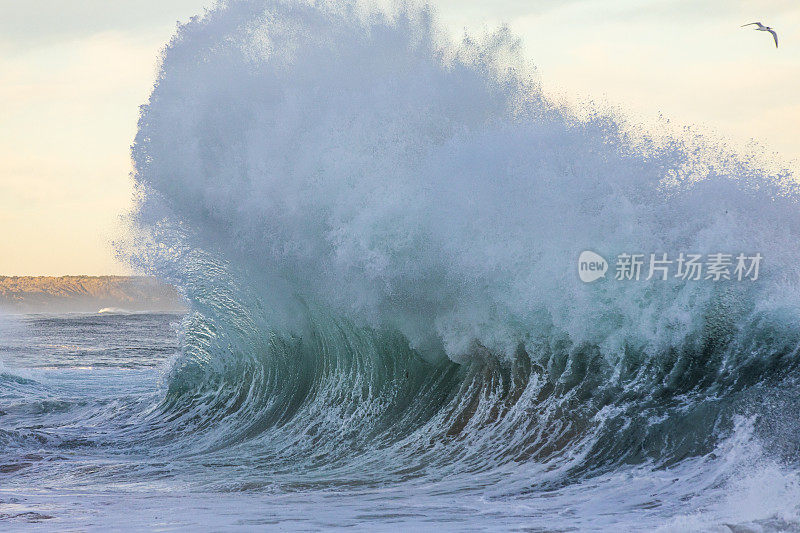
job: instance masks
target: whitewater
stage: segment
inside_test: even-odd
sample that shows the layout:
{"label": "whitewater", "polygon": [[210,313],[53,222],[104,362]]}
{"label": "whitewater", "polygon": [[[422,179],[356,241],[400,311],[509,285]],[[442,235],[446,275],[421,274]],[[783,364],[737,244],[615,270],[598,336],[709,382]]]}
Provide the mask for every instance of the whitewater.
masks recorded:
{"label": "whitewater", "polygon": [[[138,202],[118,251],[132,266],[178,286],[190,309],[186,316],[113,313],[2,319],[0,351],[0,482],[0,526],[87,529],[244,530],[256,528],[385,530],[800,531],[800,270],[800,194],[794,172],[757,154],[738,152],[691,129],[677,133],[630,124],[619,111],[572,107],[548,100],[517,38],[506,28],[453,41],[426,6],[377,7],[368,3],[234,0],[217,5],[180,27],[165,48],[151,96],[142,107],[132,154]],[[609,259],[624,253],[759,253],[765,258],[758,280],[580,281],[576,260],[587,249]]]}

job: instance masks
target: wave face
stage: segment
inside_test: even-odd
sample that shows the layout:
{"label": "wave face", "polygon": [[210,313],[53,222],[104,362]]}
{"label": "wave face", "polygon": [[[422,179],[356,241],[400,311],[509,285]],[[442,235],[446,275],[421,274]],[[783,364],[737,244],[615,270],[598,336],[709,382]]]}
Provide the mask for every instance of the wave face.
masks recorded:
{"label": "wave face", "polygon": [[[388,12],[349,2],[239,1],[221,5],[183,26],[165,49],[159,78],[141,116],[133,153],[140,201],[135,220],[148,238],[128,253],[131,260],[181,287],[193,310],[183,324],[182,353],[172,368],[165,395],[154,411],[150,437],[188,453],[247,456],[252,471],[226,483],[240,486],[375,483],[440,483],[502,497],[525,498],[549,490],[593,494],[604,482],[646,513],[660,497],[631,493],[619,476],[684,469],[684,484],[652,481],[669,514],[686,510],[678,503],[726,482],[741,466],[742,450],[762,450],[760,431],[780,436],[768,451],[783,462],[782,475],[795,476],[797,423],[778,416],[798,406],[791,391],[798,376],[800,219],[796,186],[790,171],[770,171],[699,136],[646,135],[614,113],[570,109],[545,98],[515,39],[507,30],[452,43],[427,8],[407,7]],[[577,256],[587,248],[609,258],[621,253],[762,253],[761,278],[753,282],[670,281],[581,283],[576,272]]]}

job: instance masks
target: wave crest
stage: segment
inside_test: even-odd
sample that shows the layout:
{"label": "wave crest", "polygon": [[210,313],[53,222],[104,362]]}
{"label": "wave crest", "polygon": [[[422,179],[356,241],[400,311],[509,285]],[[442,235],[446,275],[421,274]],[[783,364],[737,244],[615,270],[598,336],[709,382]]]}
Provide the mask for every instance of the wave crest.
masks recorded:
{"label": "wave crest", "polygon": [[[794,372],[798,337],[797,259],[800,245],[796,187],[787,171],[770,173],[702,138],[650,137],[611,113],[583,113],[547,101],[508,30],[452,43],[427,8],[404,7],[387,14],[351,2],[311,4],[292,1],[239,1],[226,3],[181,27],[165,51],[158,81],[142,112],[132,156],[141,197],[136,219],[151,237],[131,258],[181,286],[196,314],[187,321],[184,356],[173,372],[165,405],[194,429],[221,425],[213,446],[224,446],[269,434],[275,450],[304,450],[310,462],[321,462],[318,435],[336,435],[322,450],[383,445],[416,462],[439,439],[465,439],[464,453],[481,461],[575,456],[592,449],[592,464],[657,458],[662,463],[710,450],[713,434],[748,387]],[[579,253],[588,248],[610,257],[623,252],[760,252],[767,262],[758,283],[721,283],[679,281],[581,284],[574,267]],[[678,413],[703,422],[676,440],[668,437]]]}

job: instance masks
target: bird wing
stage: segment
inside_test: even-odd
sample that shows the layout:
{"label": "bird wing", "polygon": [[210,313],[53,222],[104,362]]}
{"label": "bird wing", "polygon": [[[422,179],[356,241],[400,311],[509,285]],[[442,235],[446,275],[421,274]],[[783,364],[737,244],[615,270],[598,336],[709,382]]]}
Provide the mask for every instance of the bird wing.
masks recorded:
{"label": "bird wing", "polygon": [[752,25],[762,26],[763,25],[759,22],[754,22],[752,23],[747,24],[740,26],[743,27],[744,27]]}
{"label": "bird wing", "polygon": [[774,30],[770,29],[771,30],[768,30],[772,35],[774,39],[776,47],[777,49],[778,47],[778,38],[777,34]]}

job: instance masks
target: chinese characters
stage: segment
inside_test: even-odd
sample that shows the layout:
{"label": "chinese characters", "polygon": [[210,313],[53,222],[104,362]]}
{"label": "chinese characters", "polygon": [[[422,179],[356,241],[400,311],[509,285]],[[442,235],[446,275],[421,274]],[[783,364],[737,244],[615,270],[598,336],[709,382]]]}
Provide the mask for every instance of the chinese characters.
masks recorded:
{"label": "chinese characters", "polygon": [[763,257],[760,253],[749,255],[742,253],[737,254],[721,253],[702,254],[682,253],[671,259],[667,253],[652,253],[648,255],[640,253],[622,253],[617,256],[615,264],[615,280],[628,280],[633,281],[666,280],[672,278],[688,281],[708,280],[713,281],[757,281]]}

